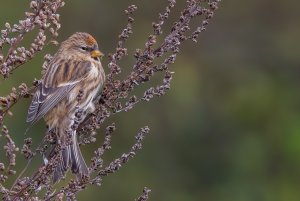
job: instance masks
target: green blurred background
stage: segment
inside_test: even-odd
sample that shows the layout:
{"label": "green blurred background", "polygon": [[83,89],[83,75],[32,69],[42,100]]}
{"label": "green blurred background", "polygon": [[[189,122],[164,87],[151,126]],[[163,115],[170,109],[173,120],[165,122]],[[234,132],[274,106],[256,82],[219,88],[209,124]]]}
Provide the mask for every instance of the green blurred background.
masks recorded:
{"label": "green blurred background", "polygon": [[[151,133],[144,142],[144,148],[138,155],[117,173],[105,178],[102,187],[91,187],[79,194],[78,200],[107,200],[111,201],[134,200],[146,185],[152,189],[151,200],[182,201],[295,201],[300,199],[300,78],[300,23],[299,1],[288,0],[284,1],[263,1],[259,0],[245,1],[235,0],[227,1],[223,0],[207,31],[201,34],[197,44],[186,42],[172,69],[175,73],[171,89],[164,98],[156,98],[149,103],[142,103],[129,112],[114,116],[105,125],[116,121],[117,129],[113,139],[112,150],[105,155],[106,164],[127,150],[134,141],[133,136],[141,126],[150,125]],[[93,34],[99,42],[101,50],[106,53],[114,51],[117,37],[127,22],[122,11],[130,4],[136,4],[140,9],[137,11],[133,37],[128,41],[129,54],[137,48],[142,48],[151,30],[151,22],[157,19],[157,13],[163,10],[166,4],[164,0],[89,0],[81,1],[67,1],[61,12],[62,28],[60,32],[59,41],[63,40],[76,31],[84,31]],[[58,47],[50,47],[29,63],[15,72],[8,81],[1,81],[0,96],[6,95],[13,86],[18,86],[22,81],[30,84],[34,77],[39,78],[43,60],[42,56],[47,52],[53,53]],[[14,117],[6,120],[12,135],[20,147],[24,136],[26,111],[30,100],[24,100],[13,109]],[[13,23],[24,16],[24,12],[28,7],[28,1],[9,0],[1,0],[0,15],[0,23],[2,27],[6,21]],[[45,130],[45,125],[41,122],[27,134],[38,142]],[[97,144],[82,148],[86,157],[90,157],[94,149],[101,144],[104,129],[100,129]],[[129,68],[134,59],[129,56],[122,64],[123,68]],[[41,160],[37,159],[31,168],[37,167]],[[176,15],[172,15],[170,22],[176,20]],[[19,158],[18,168],[20,168],[22,159]],[[107,65],[108,60],[104,58],[103,63]],[[184,1],[180,0],[178,10]]]}

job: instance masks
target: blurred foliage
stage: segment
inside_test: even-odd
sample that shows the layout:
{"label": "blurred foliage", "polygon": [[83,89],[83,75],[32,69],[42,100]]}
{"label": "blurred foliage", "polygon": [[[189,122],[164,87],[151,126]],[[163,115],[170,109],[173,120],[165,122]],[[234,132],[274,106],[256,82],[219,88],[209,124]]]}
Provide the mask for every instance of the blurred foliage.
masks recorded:
{"label": "blurred foliage", "polygon": [[[300,199],[300,78],[300,41],[299,10],[300,2],[291,0],[283,1],[246,1],[233,0],[221,2],[220,8],[207,31],[200,35],[199,43],[195,44],[191,42],[186,43],[176,63],[171,67],[175,72],[172,88],[166,96],[152,101],[148,104],[142,103],[132,111],[118,115],[109,120],[116,122],[117,131],[113,139],[113,149],[106,156],[107,162],[128,149],[138,128],[149,124],[152,133],[145,141],[144,148],[135,159],[119,172],[105,179],[102,188],[92,187],[80,194],[79,200],[107,200],[111,201],[132,200],[138,196],[144,186],[150,187],[152,191],[150,200],[195,201],[250,201],[254,200],[279,201],[284,200],[295,201]],[[135,4],[140,8],[137,12],[134,33],[128,43],[129,53],[142,46],[151,31],[151,22],[157,19],[157,13],[164,8],[165,2],[160,0],[152,1],[89,0],[83,1],[68,1],[61,13],[62,25],[59,40],[63,40],[76,31],[84,31],[93,34],[100,42],[100,49],[106,53],[113,51],[118,34],[126,24],[123,11],[129,4]],[[8,81],[1,80],[0,96],[8,93],[12,86],[17,86],[23,82],[30,83],[34,77],[39,78],[44,54],[47,52],[54,53],[58,47],[50,47],[24,67],[17,70]],[[13,109],[15,116],[6,122],[20,147],[24,136],[26,111],[30,100],[24,100]],[[2,0],[0,10],[0,26],[7,21],[13,23],[22,17],[27,7],[27,1]],[[41,122],[29,131],[27,135],[36,139],[41,138],[45,130],[45,124]],[[103,130],[99,130],[99,141],[92,146],[84,146],[83,151],[88,158],[101,141]],[[134,60],[131,56],[121,65],[128,69]],[[36,166],[42,162],[39,158],[32,166]],[[107,65],[107,59],[102,62]],[[182,0],[177,4],[183,5]]]}

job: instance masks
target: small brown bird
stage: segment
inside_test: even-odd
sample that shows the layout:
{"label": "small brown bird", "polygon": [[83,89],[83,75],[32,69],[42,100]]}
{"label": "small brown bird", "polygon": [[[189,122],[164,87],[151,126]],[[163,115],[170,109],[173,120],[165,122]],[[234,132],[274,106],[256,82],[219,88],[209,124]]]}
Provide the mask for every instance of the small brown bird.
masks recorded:
{"label": "small brown bird", "polygon": [[[53,181],[55,182],[61,179],[69,168],[79,176],[88,174],[88,169],[80,150],[77,140],[76,132],[70,128],[74,122],[76,107],[82,108],[85,115],[94,111],[94,106],[93,101],[96,95],[103,86],[105,79],[105,74],[99,58],[104,55],[99,51],[97,42],[90,34],[78,32],[69,37],[66,41],[62,42],[61,46],[50,62],[46,71],[29,107],[27,118],[27,122],[34,123],[44,117],[49,130],[54,130],[57,135],[57,141],[63,148],[61,152],[62,159],[56,168],[53,175]],[[71,130],[71,144],[66,144],[67,139],[67,130]],[[81,99],[77,99],[80,92]]]}

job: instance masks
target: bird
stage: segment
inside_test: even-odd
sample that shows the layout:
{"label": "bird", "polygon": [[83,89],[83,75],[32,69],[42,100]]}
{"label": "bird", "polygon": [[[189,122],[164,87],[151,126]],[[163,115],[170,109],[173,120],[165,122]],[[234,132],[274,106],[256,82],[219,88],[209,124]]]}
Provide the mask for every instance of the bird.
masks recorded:
{"label": "bird", "polygon": [[73,124],[77,109],[80,108],[83,112],[84,116],[91,113],[95,110],[94,101],[101,90],[105,82],[105,73],[101,63],[101,59],[104,55],[99,49],[96,39],[90,34],[83,32],[76,32],[63,42],[61,44],[58,50],[49,62],[48,66],[38,86],[28,110],[26,121],[32,125],[41,119],[44,118],[49,131],[54,131],[57,137],[56,146],[59,144],[62,148],[59,154],[61,154],[60,160],[54,170],[53,175],[53,182],[55,183],[63,178],[69,169],[80,178],[84,175],[88,175],[89,170],[81,153],[77,139],[76,130],[71,129]]}

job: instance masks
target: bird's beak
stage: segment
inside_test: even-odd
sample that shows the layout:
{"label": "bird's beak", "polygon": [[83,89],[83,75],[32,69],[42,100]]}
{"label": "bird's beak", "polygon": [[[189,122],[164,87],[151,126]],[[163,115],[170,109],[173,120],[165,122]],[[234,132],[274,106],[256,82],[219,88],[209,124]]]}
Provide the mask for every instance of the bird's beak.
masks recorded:
{"label": "bird's beak", "polygon": [[93,50],[91,53],[91,57],[94,58],[100,58],[104,56],[104,55],[101,51],[97,50]]}

